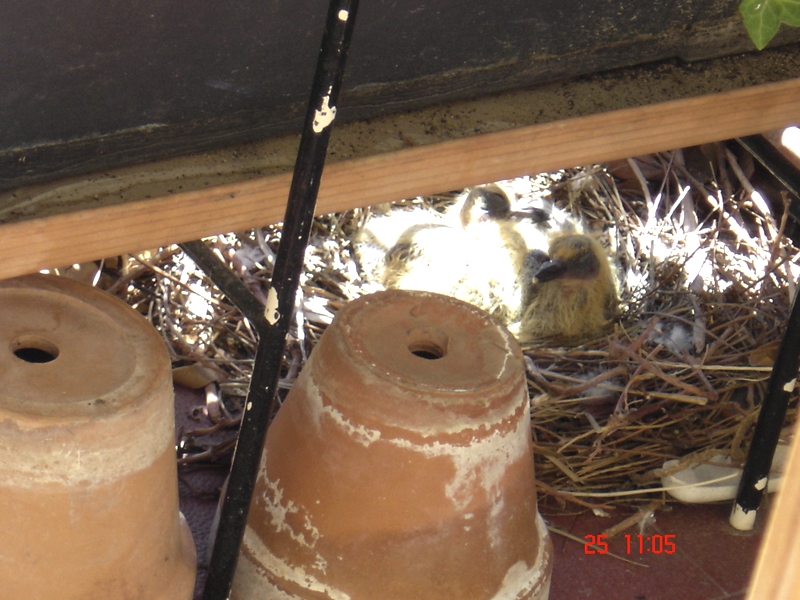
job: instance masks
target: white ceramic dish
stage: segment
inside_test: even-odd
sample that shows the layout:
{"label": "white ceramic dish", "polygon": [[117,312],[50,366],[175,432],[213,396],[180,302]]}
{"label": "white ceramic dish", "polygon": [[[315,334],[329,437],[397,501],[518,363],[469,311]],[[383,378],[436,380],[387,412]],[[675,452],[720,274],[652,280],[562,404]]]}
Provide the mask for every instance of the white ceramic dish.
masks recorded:
{"label": "white ceramic dish", "polygon": [[[661,478],[662,485],[671,496],[688,503],[703,503],[735,499],[741,475],[741,469],[730,466],[730,456],[717,455],[707,463],[693,463],[683,470]],[[788,445],[779,444],[774,455],[767,488],[768,492],[778,491],[781,485],[783,468],[787,455]],[[663,468],[668,469],[678,464],[679,460],[671,460],[664,463]]]}

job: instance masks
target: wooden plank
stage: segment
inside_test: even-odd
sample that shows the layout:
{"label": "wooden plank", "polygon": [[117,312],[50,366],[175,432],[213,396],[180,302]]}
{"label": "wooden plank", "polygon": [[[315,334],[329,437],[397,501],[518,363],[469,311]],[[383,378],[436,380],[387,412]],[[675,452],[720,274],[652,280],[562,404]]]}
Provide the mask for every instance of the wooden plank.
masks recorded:
{"label": "wooden plank", "polygon": [[[762,132],[800,122],[800,78],[782,82],[498,132],[332,164],[326,168],[321,185],[317,212],[324,213],[456,189],[471,185],[574,166],[605,161]],[[60,266],[277,222],[282,218],[291,176],[284,174],[147,200],[0,225],[0,279],[53,267]]]}
{"label": "wooden plank", "polygon": [[771,513],[766,532],[761,544],[759,553],[749,587],[747,600],[795,600],[800,597],[800,447],[795,426],[795,434],[783,479],[783,484]]}

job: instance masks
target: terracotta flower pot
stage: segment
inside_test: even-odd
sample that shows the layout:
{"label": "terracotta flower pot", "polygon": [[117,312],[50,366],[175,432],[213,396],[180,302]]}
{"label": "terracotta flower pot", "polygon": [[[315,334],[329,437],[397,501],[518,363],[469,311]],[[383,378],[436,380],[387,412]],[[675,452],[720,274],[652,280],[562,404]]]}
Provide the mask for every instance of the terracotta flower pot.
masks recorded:
{"label": "terracotta flower pot", "polygon": [[174,412],[169,360],[162,339],[143,318],[122,302],[98,290],[63,278],[35,275],[0,282],[0,540],[0,597],[18,600],[189,600],[192,595],[196,565],[194,545],[187,525],[179,513],[175,453]]}
{"label": "terracotta flower pot", "polygon": [[259,476],[235,578],[232,599],[431,600],[547,599],[552,565],[552,545],[537,509],[527,390],[520,347],[506,329],[483,312],[455,299],[424,292],[388,291],[348,303],[322,337],[268,432]]}

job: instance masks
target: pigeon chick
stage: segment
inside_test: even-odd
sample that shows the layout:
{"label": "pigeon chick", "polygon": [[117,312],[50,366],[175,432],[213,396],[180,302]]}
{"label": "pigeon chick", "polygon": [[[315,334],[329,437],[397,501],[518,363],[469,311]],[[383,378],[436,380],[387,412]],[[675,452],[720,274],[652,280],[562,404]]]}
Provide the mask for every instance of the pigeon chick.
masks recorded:
{"label": "pigeon chick", "polygon": [[601,334],[609,328],[617,315],[619,301],[612,269],[606,252],[599,242],[589,235],[568,232],[555,235],[551,238],[547,254],[537,249],[530,251],[525,261],[524,270],[529,283],[526,289],[523,301],[524,307],[518,336],[521,343],[549,343],[561,345],[575,345]]}

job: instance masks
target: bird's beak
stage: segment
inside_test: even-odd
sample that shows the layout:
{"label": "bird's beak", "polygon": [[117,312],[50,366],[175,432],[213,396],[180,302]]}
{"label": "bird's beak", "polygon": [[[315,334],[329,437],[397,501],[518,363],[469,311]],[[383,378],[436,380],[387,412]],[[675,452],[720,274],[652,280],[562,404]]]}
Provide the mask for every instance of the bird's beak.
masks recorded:
{"label": "bird's beak", "polygon": [[567,265],[563,260],[555,259],[544,263],[536,273],[534,277],[534,283],[540,283],[550,281],[564,275],[567,269]]}

